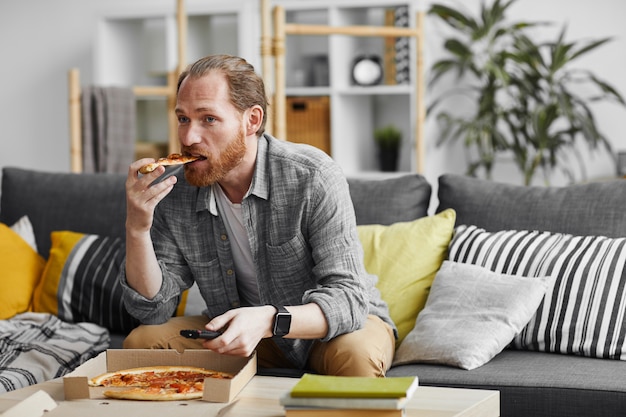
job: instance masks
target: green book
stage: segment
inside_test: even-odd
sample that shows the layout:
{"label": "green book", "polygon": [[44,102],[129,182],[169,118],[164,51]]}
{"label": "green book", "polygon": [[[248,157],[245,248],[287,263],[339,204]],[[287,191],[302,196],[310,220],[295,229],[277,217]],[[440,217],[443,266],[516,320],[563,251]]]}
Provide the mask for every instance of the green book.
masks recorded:
{"label": "green book", "polygon": [[383,378],[369,377],[358,377],[334,376],[311,374],[304,374],[292,389],[291,394],[292,397],[317,397],[340,398],[400,398],[404,397],[409,398],[413,395],[418,386],[418,378],[414,376],[410,377],[387,377]]}

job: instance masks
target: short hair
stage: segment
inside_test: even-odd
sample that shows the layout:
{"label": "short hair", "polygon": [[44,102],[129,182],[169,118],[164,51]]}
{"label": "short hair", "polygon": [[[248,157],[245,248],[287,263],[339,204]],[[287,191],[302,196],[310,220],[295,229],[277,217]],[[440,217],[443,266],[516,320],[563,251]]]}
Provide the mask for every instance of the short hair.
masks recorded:
{"label": "short hair", "polygon": [[255,105],[259,105],[263,110],[263,120],[257,132],[258,137],[264,133],[267,119],[267,111],[268,101],[265,92],[265,88],[263,80],[255,71],[253,66],[244,59],[236,56],[220,54],[222,55],[210,55],[200,59],[187,67],[179,76],[177,86],[177,94],[184,79],[188,77],[198,78],[208,74],[214,70],[219,71],[224,74],[228,83],[230,99],[231,103],[242,113]]}

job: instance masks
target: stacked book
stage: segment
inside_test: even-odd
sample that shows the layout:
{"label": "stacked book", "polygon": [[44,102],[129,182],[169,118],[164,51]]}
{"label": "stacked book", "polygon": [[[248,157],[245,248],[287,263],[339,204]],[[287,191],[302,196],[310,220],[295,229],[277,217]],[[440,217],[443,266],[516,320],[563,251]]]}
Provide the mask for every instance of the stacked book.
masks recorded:
{"label": "stacked book", "polygon": [[280,398],[280,403],[285,407],[286,417],[313,417],[317,416],[350,417],[399,417],[404,416],[404,408],[417,389],[418,385],[418,377],[389,377],[385,378],[333,376],[309,374],[304,374],[292,389]]}

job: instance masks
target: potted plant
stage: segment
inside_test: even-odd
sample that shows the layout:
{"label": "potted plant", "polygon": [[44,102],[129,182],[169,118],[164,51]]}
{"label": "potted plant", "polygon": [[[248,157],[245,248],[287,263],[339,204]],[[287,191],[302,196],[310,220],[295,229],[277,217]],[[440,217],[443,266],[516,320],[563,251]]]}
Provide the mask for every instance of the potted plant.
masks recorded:
{"label": "potted plant", "polygon": [[397,169],[399,149],[402,141],[402,134],[399,129],[392,125],[388,125],[374,130],[374,137],[378,152],[378,157],[380,169],[383,171],[396,171]]}
{"label": "potted plant", "polygon": [[[572,183],[576,177],[570,160],[577,159],[584,177],[584,160],[578,153],[578,141],[582,140],[593,151],[603,146],[613,156],[610,143],[597,127],[590,105],[591,101],[610,100],[625,106],[623,98],[612,86],[596,77],[592,72],[570,68],[572,61],[606,43],[610,38],[581,42],[566,42],[564,27],[556,40],[536,43],[528,34],[530,29],[546,22],[508,22],[504,13],[516,0],[495,0],[490,7],[482,4],[479,18],[475,18],[469,13],[440,4],[433,4],[427,13],[442,20],[454,30],[455,34],[443,43],[448,56],[432,64],[431,86],[441,80],[443,75],[454,72],[458,78],[453,87],[445,91],[429,106],[428,115],[452,97],[466,96],[474,105],[470,116],[459,116],[445,109],[435,115],[442,129],[438,143],[462,138],[471,154],[467,174],[475,176],[481,169],[488,179],[498,156],[504,153],[511,154],[527,185],[531,184],[538,171],[542,171],[547,183],[554,168],[561,168]],[[585,97],[578,91],[593,91],[592,95]]]}

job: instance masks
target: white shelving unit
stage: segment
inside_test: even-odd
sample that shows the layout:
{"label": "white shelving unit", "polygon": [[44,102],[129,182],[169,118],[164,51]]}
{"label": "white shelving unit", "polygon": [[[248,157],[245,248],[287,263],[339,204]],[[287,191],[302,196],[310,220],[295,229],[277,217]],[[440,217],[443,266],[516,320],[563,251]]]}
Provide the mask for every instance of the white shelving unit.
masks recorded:
{"label": "white shelving unit", "polygon": [[[399,171],[420,171],[416,133],[420,110],[416,85],[419,81],[417,63],[418,44],[415,38],[409,38],[408,50],[409,80],[407,84],[385,85],[384,80],[380,85],[368,86],[354,85],[351,76],[353,61],[359,55],[375,55],[383,59],[385,52],[385,36],[352,36],[340,34],[332,34],[325,36],[288,34],[285,39],[285,93],[287,97],[318,96],[326,95],[330,97],[331,155],[349,175],[378,170],[377,152],[373,137],[374,130],[389,124],[395,125],[404,135],[398,166]],[[416,1],[353,0],[308,1],[304,0],[273,0],[270,5],[284,7],[286,24],[340,27],[345,26],[386,26],[386,11],[402,7],[407,9],[408,27],[416,28],[416,17],[418,11]],[[327,65],[327,75],[315,67],[325,61]]]}

